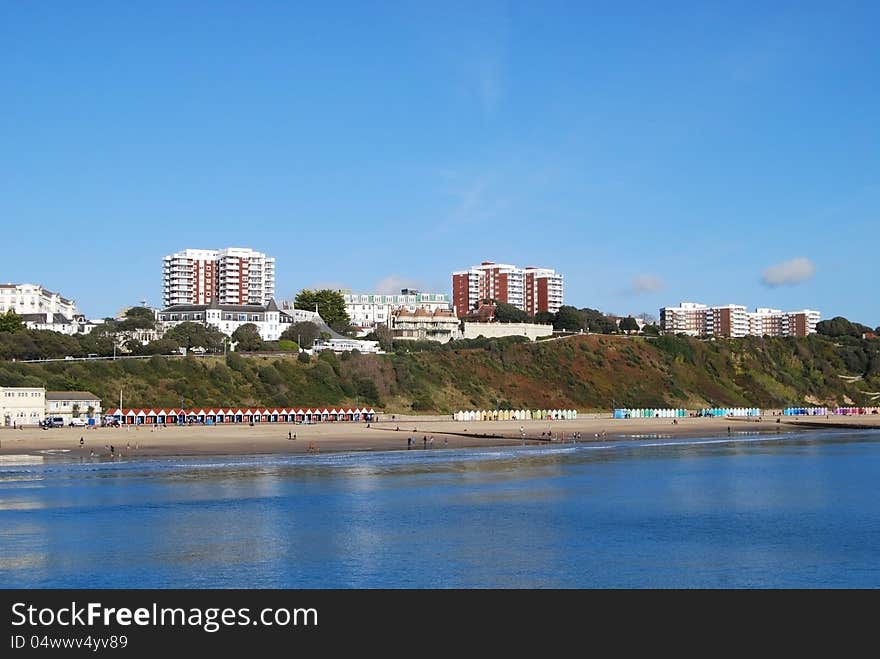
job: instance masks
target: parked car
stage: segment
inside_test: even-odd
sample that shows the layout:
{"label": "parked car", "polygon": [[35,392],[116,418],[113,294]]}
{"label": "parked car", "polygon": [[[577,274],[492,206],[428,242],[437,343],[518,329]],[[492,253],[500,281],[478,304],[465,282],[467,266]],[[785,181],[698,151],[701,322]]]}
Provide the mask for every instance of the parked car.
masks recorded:
{"label": "parked car", "polygon": [[84,419],[78,418],[72,418],[69,424],[70,427],[84,427],[88,425],[88,421]]}
{"label": "parked car", "polygon": [[44,428],[55,428],[64,426],[64,418],[60,416],[50,416],[45,419],[42,424]]}

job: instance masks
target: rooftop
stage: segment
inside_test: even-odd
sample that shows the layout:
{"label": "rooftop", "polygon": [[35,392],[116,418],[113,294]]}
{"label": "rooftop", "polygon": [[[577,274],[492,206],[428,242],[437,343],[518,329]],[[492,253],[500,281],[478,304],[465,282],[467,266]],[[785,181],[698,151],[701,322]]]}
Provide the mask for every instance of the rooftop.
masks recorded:
{"label": "rooftop", "polygon": [[47,391],[45,395],[46,400],[71,400],[94,401],[100,401],[101,399],[91,392],[85,391]]}

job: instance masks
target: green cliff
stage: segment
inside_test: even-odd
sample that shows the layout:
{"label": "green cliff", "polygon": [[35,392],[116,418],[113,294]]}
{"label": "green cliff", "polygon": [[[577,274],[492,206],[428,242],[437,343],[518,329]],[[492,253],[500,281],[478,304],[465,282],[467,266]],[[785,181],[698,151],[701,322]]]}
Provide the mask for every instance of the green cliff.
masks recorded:
{"label": "green cliff", "polygon": [[585,335],[533,343],[510,340],[473,340],[468,348],[445,347],[390,355],[326,354],[302,364],[294,356],[160,357],[106,361],[64,361],[35,364],[0,362],[0,386],[43,386],[52,390],[90,390],[103,398],[105,407],[116,406],[122,389],[124,407],[177,407],[182,396],[187,407],[259,405],[273,407],[366,404],[398,412],[448,413],[458,409],[555,407],[606,411],[614,404],[623,407],[700,407],[705,405],[779,407],[791,405],[828,404],[880,405],[880,341],[850,337],[766,338],[706,341],[676,337],[655,338]]}

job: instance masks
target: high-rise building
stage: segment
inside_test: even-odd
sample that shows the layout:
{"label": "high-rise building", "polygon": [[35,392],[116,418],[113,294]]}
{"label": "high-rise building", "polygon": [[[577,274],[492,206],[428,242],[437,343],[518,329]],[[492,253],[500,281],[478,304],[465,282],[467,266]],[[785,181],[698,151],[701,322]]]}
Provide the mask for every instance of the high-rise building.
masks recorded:
{"label": "high-rise building", "polygon": [[753,312],[747,312],[745,306],[739,305],[710,306],[689,302],[683,302],[677,307],[665,307],[660,309],[660,325],[664,332],[694,336],[711,336],[731,338],[737,338],[750,335],[757,336],[786,336],[803,337],[816,332],[816,326],[820,318],[820,312],[812,310],[805,310],[789,312],[768,308],[758,308]]}
{"label": "high-rise building", "polygon": [[467,270],[452,272],[453,303],[457,316],[462,317],[479,304],[480,300],[489,299],[512,305],[533,316],[539,312],[545,311],[555,313],[563,303],[564,288],[562,275],[551,269],[531,266],[523,268],[508,264],[502,264],[486,261]]}
{"label": "high-rise building", "polygon": [[178,304],[208,304],[215,299],[221,304],[251,304],[268,305],[275,295],[275,258],[248,248],[232,247],[220,250],[189,249],[163,257],[163,300],[166,307]]}

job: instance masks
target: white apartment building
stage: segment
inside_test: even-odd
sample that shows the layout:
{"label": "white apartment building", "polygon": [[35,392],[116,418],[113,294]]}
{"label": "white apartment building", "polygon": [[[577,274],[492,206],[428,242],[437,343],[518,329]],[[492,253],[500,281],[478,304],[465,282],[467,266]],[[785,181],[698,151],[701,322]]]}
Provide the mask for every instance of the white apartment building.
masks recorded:
{"label": "white apartment building", "polygon": [[267,305],[275,296],[275,258],[248,248],[232,247],[220,250],[188,249],[163,257],[163,300],[166,307],[182,304],[205,305],[216,299],[220,304],[250,304]]}
{"label": "white apartment building", "polygon": [[156,318],[164,331],[184,322],[193,322],[213,326],[224,334],[230,336],[242,325],[250,323],[256,325],[263,341],[274,341],[279,339],[281,335],[296,320],[293,316],[278,309],[273,299],[266,305],[224,305],[214,301],[209,305],[196,305],[188,304],[172,305],[156,312]]}
{"label": "white apartment building", "polygon": [[802,337],[816,332],[816,325],[820,319],[820,312],[813,310],[805,310],[789,312],[768,308],[758,308],[753,312],[749,313],[743,305],[708,306],[690,302],[683,302],[677,307],[665,307],[660,309],[660,319],[661,329],[668,333],[696,336],[712,336],[732,338],[738,338],[746,336],[791,336]]}
{"label": "white apartment building", "polygon": [[0,424],[7,427],[30,425],[39,425],[43,419],[46,409],[46,393],[44,387],[0,387]]}
{"label": "white apartment building", "polygon": [[705,334],[707,305],[690,302],[681,302],[678,307],[664,307],[660,309],[660,328],[669,333],[684,334],[691,336],[701,336]]}
{"label": "white apartment building", "polygon": [[450,310],[449,297],[446,293],[423,293],[419,291],[410,289],[402,289],[400,294],[354,293],[347,291],[342,292],[348,314],[352,324],[361,327],[373,327],[377,325],[383,325],[390,326],[393,312],[400,308],[413,313],[418,309],[423,309],[431,313],[440,310]]}
{"label": "white apartment building", "polygon": [[733,338],[741,338],[749,335],[749,320],[746,306],[729,304],[721,306],[713,306],[706,310],[705,319],[705,335]]}
{"label": "white apartment building", "polygon": [[757,336],[805,336],[816,332],[816,325],[821,317],[820,312],[808,309],[790,312],[769,308],[756,308],[755,312],[748,314],[750,334]]}

